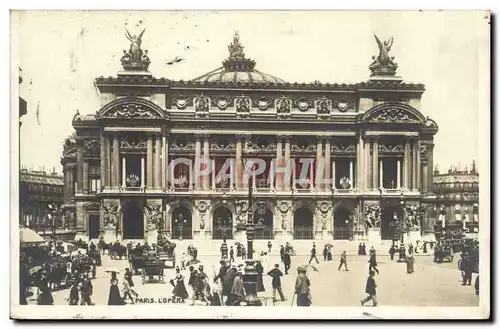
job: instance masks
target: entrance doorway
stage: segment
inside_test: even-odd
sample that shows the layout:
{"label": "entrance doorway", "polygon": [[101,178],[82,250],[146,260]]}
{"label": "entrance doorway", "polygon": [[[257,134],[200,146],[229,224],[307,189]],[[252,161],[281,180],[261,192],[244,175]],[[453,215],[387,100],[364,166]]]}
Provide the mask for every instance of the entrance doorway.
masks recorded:
{"label": "entrance doorway", "polygon": [[399,234],[395,228],[396,228],[398,222],[402,223],[403,217],[403,210],[399,204],[390,204],[382,208],[381,219],[381,236],[382,240],[399,240]]}
{"label": "entrance doorway", "polygon": [[270,240],[274,238],[273,229],[273,223],[274,217],[272,211],[266,207],[262,209],[258,209],[254,211],[254,223],[260,226],[255,228],[254,235],[254,239],[265,240]]}
{"label": "entrance doorway", "polygon": [[351,224],[351,212],[346,208],[341,206],[334,212],[333,227],[333,232],[334,240],[347,240],[351,239],[352,235]]}
{"label": "entrance doorway", "polygon": [[172,213],[171,221],[172,227],[172,233],[171,237],[174,239],[192,239],[192,215],[190,209],[184,206],[177,207]]}
{"label": "entrance doorway", "polygon": [[220,207],[215,210],[213,214],[212,221],[213,232],[212,239],[217,240],[229,239],[233,239],[233,218],[231,210],[226,207]]}
{"label": "entrance doorway", "polygon": [[98,214],[89,214],[88,217],[88,231],[89,239],[98,239],[100,234],[100,215]]}
{"label": "entrance doorway", "polygon": [[302,240],[312,240],[314,237],[314,217],[312,211],[309,209],[304,207],[296,210],[294,214],[294,230],[293,234],[295,239]]}
{"label": "entrance doorway", "polygon": [[126,203],[123,207],[123,239],[144,239],[144,217],[142,204],[138,201],[134,200]]}

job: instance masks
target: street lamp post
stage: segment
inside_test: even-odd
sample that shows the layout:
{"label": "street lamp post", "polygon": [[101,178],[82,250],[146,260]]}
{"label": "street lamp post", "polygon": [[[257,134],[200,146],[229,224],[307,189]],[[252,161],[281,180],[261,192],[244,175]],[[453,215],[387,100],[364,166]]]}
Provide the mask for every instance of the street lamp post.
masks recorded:
{"label": "street lamp post", "polygon": [[48,206],[49,210],[49,214],[48,214],[50,222],[52,240],[55,240],[56,236],[56,218],[61,215],[61,210],[60,206],[54,203],[49,203]]}

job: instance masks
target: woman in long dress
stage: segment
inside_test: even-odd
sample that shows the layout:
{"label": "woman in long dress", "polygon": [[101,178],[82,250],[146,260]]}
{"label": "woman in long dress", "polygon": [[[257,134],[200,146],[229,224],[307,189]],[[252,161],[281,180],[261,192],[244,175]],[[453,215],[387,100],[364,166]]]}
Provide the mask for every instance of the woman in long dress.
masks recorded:
{"label": "woman in long dress", "polygon": [[126,304],[122,297],[121,298],[120,291],[118,285],[118,281],[116,280],[112,280],[109,292],[108,303],[108,305],[124,305]]}
{"label": "woman in long dress", "polygon": [[180,270],[178,266],[176,269],[176,277],[170,281],[174,288],[172,292],[175,298],[179,298],[183,300],[187,299],[189,296],[184,283],[184,277],[180,272]]}
{"label": "woman in long dress", "polygon": [[265,288],[263,282],[263,275],[264,269],[262,264],[261,261],[256,261],[255,270],[256,268],[257,274],[257,292],[264,292],[265,290]]}

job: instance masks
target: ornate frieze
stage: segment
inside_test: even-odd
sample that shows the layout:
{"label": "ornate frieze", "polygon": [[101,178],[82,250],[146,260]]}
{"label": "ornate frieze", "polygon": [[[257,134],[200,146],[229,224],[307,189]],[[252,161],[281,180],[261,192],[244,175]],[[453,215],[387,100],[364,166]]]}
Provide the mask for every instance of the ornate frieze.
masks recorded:
{"label": "ornate frieze", "polygon": [[320,117],[323,116],[328,116],[330,113],[332,109],[332,101],[329,99],[325,97],[322,98],[316,101],[316,105],[317,113]]}
{"label": "ornate frieze", "polygon": [[264,111],[270,108],[274,107],[273,100],[269,98],[264,97],[260,97],[256,99],[253,99],[252,102],[252,107],[257,108],[262,111]]}
{"label": "ornate frieze", "polygon": [[99,156],[100,150],[100,142],[97,140],[84,140],[83,147],[83,152],[84,156]]}
{"label": "ornate frieze", "polygon": [[345,143],[332,143],[331,146],[331,153],[334,154],[339,154],[354,153],[356,152],[356,148],[355,144]]}
{"label": "ornate frieze", "polygon": [[117,106],[106,113],[106,117],[117,118],[152,118],[156,117],[156,113],[152,110],[145,107],[139,104],[131,103],[124,103],[121,107]]}
{"label": "ornate frieze", "polygon": [[139,149],[146,148],[147,146],[147,140],[144,139],[142,140],[139,139],[135,140],[129,138],[125,139],[120,138],[120,147],[124,149]]}
{"label": "ornate frieze", "polygon": [[249,143],[248,147],[253,151],[258,152],[271,151],[275,151],[276,149],[276,143],[275,143],[271,141],[266,141],[266,143],[262,142],[263,143],[258,143],[258,141],[253,142]]}
{"label": "ornate frieze", "polygon": [[249,116],[251,104],[251,101],[249,97],[237,97],[235,98],[235,102],[236,112],[238,117],[244,117],[242,118]]}
{"label": "ornate frieze", "polygon": [[297,108],[298,110],[302,112],[306,112],[310,109],[314,107],[314,101],[309,99],[304,98],[300,98],[293,101],[293,108]]}
{"label": "ornate frieze", "polygon": [[414,115],[408,111],[398,108],[384,108],[386,109],[381,109],[372,117],[370,121],[380,123],[420,123],[419,118]]}
{"label": "ornate frieze", "polygon": [[317,145],[315,144],[310,145],[300,144],[295,143],[291,145],[291,151],[298,152],[315,152],[317,148]]}
{"label": "ornate frieze", "polygon": [[188,151],[195,150],[195,143],[179,138],[180,139],[175,138],[171,141],[169,149],[174,151],[179,150],[183,150]]}
{"label": "ornate frieze", "polygon": [[192,106],[193,102],[194,101],[190,98],[186,98],[181,96],[180,97],[172,99],[171,104],[172,106],[177,108],[178,109],[182,110],[188,107],[188,106]]}
{"label": "ornate frieze", "polygon": [[195,202],[195,207],[200,215],[200,228],[201,230],[205,229],[205,217],[207,213],[207,211],[210,207],[209,203],[203,200],[199,200]]}
{"label": "ornate frieze", "polygon": [[332,206],[331,202],[327,201],[322,201],[318,202],[318,207],[321,223],[322,230],[326,230],[327,228],[327,223],[328,221],[331,217],[331,212]]}
{"label": "ornate frieze", "polygon": [[203,95],[201,95],[194,98],[194,109],[195,107],[196,116],[201,117],[203,117],[208,116],[210,105],[210,99]]}
{"label": "ornate frieze", "polygon": [[221,97],[217,97],[212,100],[214,105],[220,110],[223,111],[227,109],[231,104],[229,99],[223,96],[219,96]]}
{"label": "ornate frieze", "polygon": [[421,160],[425,162],[428,161],[429,152],[430,148],[429,145],[425,144],[421,144],[420,146]]}
{"label": "ornate frieze", "polygon": [[355,105],[353,100],[334,100],[333,103],[333,109],[338,111],[344,113],[350,110],[353,110]]}
{"label": "ornate frieze", "polygon": [[290,116],[291,107],[292,107],[292,100],[283,96],[279,99],[276,100],[277,115],[279,118],[288,117]]}
{"label": "ornate frieze", "polygon": [[278,208],[281,218],[281,226],[282,230],[286,231],[288,228],[288,214],[291,208],[291,202],[287,201],[283,201],[279,203]]}
{"label": "ornate frieze", "polygon": [[396,153],[400,153],[404,152],[404,146],[401,144],[379,144],[378,146],[378,150],[380,154],[387,154]]}
{"label": "ornate frieze", "polygon": [[210,150],[235,150],[236,148],[236,146],[234,142],[227,140],[221,140],[212,141],[210,145]]}

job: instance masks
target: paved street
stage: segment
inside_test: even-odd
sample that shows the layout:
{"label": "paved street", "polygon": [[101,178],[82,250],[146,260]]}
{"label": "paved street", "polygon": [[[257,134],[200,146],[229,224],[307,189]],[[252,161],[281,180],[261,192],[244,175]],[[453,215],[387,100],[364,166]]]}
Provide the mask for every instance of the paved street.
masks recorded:
{"label": "paved street", "polygon": [[[433,264],[431,256],[417,256],[414,274],[406,274],[406,264],[390,260],[388,256],[378,256],[380,274],[375,277],[378,287],[377,293],[379,305],[408,306],[478,306],[478,297],[474,293],[473,286],[461,286],[460,273],[456,267],[456,263]],[[324,262],[320,260],[320,264],[316,266],[318,273],[309,268],[308,274],[311,281],[311,292],[314,306],[359,306],[361,299],[365,297],[364,292],[368,268],[368,256],[349,256],[348,261],[349,272],[337,271],[338,256],[331,262]],[[94,289],[93,301],[97,304],[106,305],[109,292],[109,274],[104,272],[107,267],[113,266],[122,271],[119,276],[120,282],[123,278],[123,273],[128,264],[126,260],[111,260],[107,255],[103,257],[103,266],[98,267],[97,278],[93,281]],[[167,282],[176,275],[174,269],[168,269],[166,273],[165,284],[154,282],[143,284],[140,276],[134,276],[135,289],[142,298],[167,298],[171,297],[172,286]],[[309,259],[305,256],[294,256],[292,260],[292,272],[282,280],[283,290],[288,300],[284,302],[278,302],[276,306],[290,306],[293,293],[297,266],[306,264]],[[219,258],[215,256],[203,256],[201,260],[209,277],[213,277],[214,269],[218,272],[218,264]],[[69,289],[53,292],[56,306],[66,304],[65,298],[69,297]],[[279,259],[279,255],[268,256],[267,267],[264,263],[266,274]],[[266,276],[264,280],[266,291],[262,296],[272,296],[271,278]],[[184,272],[186,278],[185,282],[187,287],[188,271]],[[29,302],[34,303],[33,297]]]}

